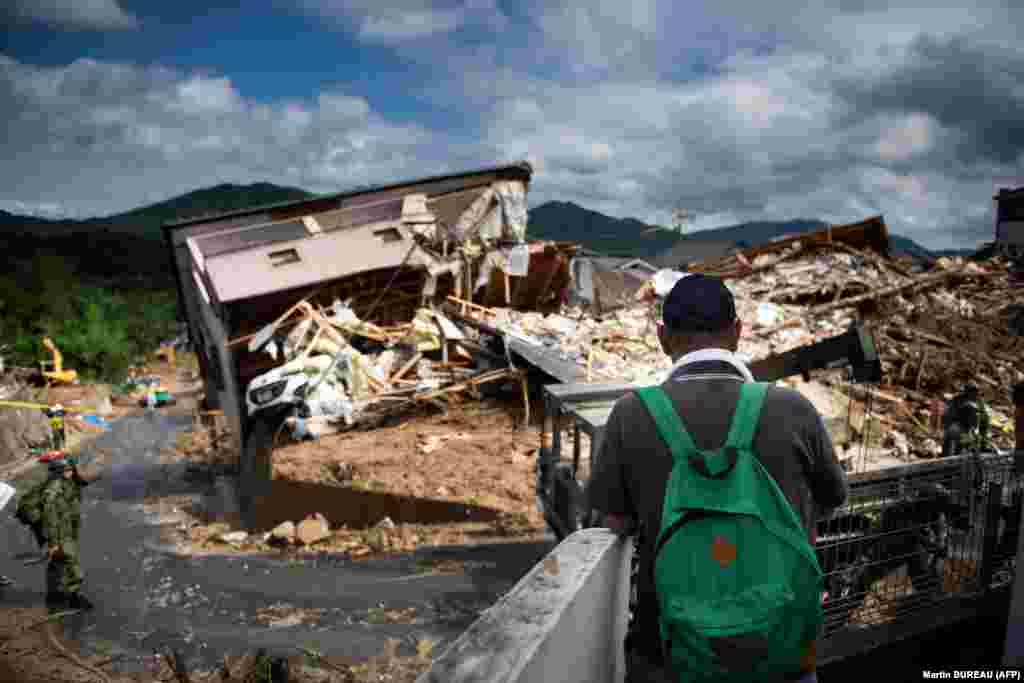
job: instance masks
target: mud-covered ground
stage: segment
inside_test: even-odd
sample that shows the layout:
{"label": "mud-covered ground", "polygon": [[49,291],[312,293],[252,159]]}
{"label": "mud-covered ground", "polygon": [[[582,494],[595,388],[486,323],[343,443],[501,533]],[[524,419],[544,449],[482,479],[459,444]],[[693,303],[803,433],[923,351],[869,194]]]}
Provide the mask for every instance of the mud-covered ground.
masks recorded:
{"label": "mud-covered ground", "polygon": [[[321,514],[330,522],[330,536],[315,543],[315,549],[343,553],[353,558],[366,558],[389,552],[408,552],[420,547],[536,541],[550,538],[537,505],[535,453],[540,443],[539,426],[518,426],[518,401],[468,400],[452,402],[444,411],[431,407],[397,417],[390,423],[371,429],[350,431],[300,443],[287,443],[273,452],[274,479],[264,507],[271,511],[258,533],[244,535],[232,505],[231,483],[222,479],[223,501],[205,510],[180,499],[172,512],[167,498],[160,501],[173,529],[165,540],[183,552],[198,554],[211,551],[241,553],[269,550],[273,541],[267,534],[279,522],[290,521],[297,525],[309,515]],[[209,432],[201,427],[180,440],[178,451],[191,462],[228,463],[230,459],[211,450]]]}
{"label": "mud-covered ground", "polygon": [[179,552],[167,539],[182,536],[211,511],[229,511],[233,498],[233,477],[189,473],[189,460],[179,447],[190,432],[197,386],[177,387],[179,403],[148,415],[141,409],[132,410],[82,448],[83,459],[98,458],[104,463],[105,477],[85,490],[83,501],[82,562],[86,593],[96,605],[95,611],[66,617],[49,627],[64,649],[52,644],[38,620],[43,616],[44,566],[25,564],[39,554],[26,529],[7,514],[0,518],[0,539],[7,550],[0,571],[14,578],[14,585],[0,591],[0,668],[0,680],[63,681],[105,680],[87,667],[100,667],[110,681],[174,680],[166,660],[153,654],[178,651],[194,682],[223,679],[217,671],[225,654],[234,668],[230,680],[243,680],[247,659],[260,648],[291,660],[292,681],[413,681],[418,673],[550,549],[550,541],[527,542],[522,536],[504,536],[506,543],[460,548],[431,545],[444,535],[424,536],[403,552],[383,541],[385,529],[372,538],[372,552],[362,556],[325,544],[302,548],[251,547],[249,551],[219,542],[201,552]]}

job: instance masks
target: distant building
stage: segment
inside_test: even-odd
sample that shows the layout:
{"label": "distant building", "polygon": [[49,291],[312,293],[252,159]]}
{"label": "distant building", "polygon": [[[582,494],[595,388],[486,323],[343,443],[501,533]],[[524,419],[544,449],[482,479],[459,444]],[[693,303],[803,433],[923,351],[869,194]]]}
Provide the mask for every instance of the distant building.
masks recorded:
{"label": "distant building", "polygon": [[574,286],[570,294],[570,304],[589,306],[599,313],[606,312],[628,304],[638,289],[657,272],[658,268],[641,259],[604,257],[584,248],[572,261],[570,267],[573,277]]}
{"label": "distant building", "polygon": [[997,249],[1005,253],[1024,254],[1024,187],[1010,190],[1001,189],[994,198],[996,204],[995,213],[995,241]]}
{"label": "distant building", "polygon": [[654,259],[654,264],[659,267],[683,270],[690,264],[712,259],[723,258],[732,254],[738,245],[733,241],[707,241],[690,238],[681,241],[667,251],[660,254]]}

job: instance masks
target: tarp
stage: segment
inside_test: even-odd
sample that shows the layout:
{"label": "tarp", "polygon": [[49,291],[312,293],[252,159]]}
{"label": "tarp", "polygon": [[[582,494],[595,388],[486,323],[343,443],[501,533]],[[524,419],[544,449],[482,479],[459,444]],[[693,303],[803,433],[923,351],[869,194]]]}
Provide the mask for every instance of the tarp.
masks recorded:
{"label": "tarp", "polygon": [[0,510],[4,509],[13,497],[15,493],[15,489],[9,485],[3,482],[0,482]]}
{"label": "tarp", "polygon": [[636,291],[640,289],[650,276],[646,273],[642,273],[632,270],[620,270],[606,259],[586,257],[573,258],[570,265],[573,278],[573,286],[569,300],[577,305],[593,306],[600,311],[612,310],[625,302],[629,302]]}

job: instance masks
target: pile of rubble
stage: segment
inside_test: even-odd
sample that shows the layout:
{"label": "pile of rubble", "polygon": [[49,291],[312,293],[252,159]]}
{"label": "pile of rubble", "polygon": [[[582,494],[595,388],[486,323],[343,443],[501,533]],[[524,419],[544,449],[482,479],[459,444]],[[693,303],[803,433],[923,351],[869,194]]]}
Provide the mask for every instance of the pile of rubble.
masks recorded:
{"label": "pile of rubble", "polygon": [[[939,453],[939,420],[945,402],[969,382],[977,384],[991,409],[996,446],[1010,447],[1009,387],[1024,377],[1015,364],[1024,352],[1024,339],[1011,334],[1013,289],[1010,263],[997,256],[981,262],[942,258],[926,273],[886,256],[888,237],[880,218],[759,246],[723,259],[691,265],[690,271],[711,273],[725,279],[733,290],[745,331],[739,353],[752,361],[844,333],[855,320],[870,324],[883,364],[883,385],[869,392],[842,380],[838,372],[824,373],[804,390],[817,404],[844,402],[851,416],[871,411],[887,432],[887,445],[894,455],[931,457]],[[624,306],[598,315],[584,308],[565,305],[548,315],[509,308],[490,308],[449,295],[445,308],[420,308],[411,322],[384,328],[361,321],[349,306],[338,300],[324,310],[303,301],[248,339],[249,349],[283,357],[284,364],[255,380],[249,387],[250,400],[272,386],[298,392],[305,408],[288,419],[294,435],[301,438],[374,423],[379,418],[490,382],[520,380],[528,410],[524,377],[507,356],[489,345],[485,328],[575,366],[582,381],[648,384],[659,382],[672,363],[662,352],[655,332],[660,300],[684,273],[660,270]],[[863,418],[853,431],[864,431]],[[250,403],[250,413],[262,406]]]}
{"label": "pile of rubble", "polygon": [[[883,386],[870,391],[870,409],[887,434],[883,443],[894,455],[932,457],[940,453],[940,419],[944,404],[968,382],[977,384],[992,413],[993,439],[998,448],[1013,447],[1009,387],[1024,377],[1016,365],[1024,354],[1024,338],[1011,335],[1013,290],[1010,264],[999,257],[976,263],[962,258],[939,258],[931,272],[916,273],[870,249],[857,249],[842,242],[799,239],[747,259],[741,252],[731,259],[690,268],[724,277],[733,291],[745,332],[740,344],[740,355],[756,360],[843,333],[856,320],[865,320],[873,331],[883,365]],[[504,309],[475,310],[508,336],[546,349],[580,366],[588,381],[622,381],[643,384],[659,381],[671,364],[660,349],[655,330],[659,300],[684,273],[660,271],[637,294],[633,304],[596,319],[580,309],[564,308],[560,314],[541,315]],[[851,415],[864,414],[868,393],[833,373],[824,373],[804,391],[845,402]]]}
{"label": "pile of rubble", "polygon": [[[1024,350],[1024,339],[1011,334],[1008,303],[1014,300],[1007,262],[999,257],[976,263],[959,258],[938,260],[932,272],[915,275],[871,252],[858,252],[842,245],[821,246],[802,258],[730,281],[740,300],[758,301],[758,311],[765,314],[749,328],[760,344],[766,342],[774,353],[839,333],[856,317],[870,323],[882,362],[883,386],[871,392],[872,408],[883,414],[878,417],[894,434],[895,450],[905,456],[909,451],[927,457],[939,454],[940,421],[945,402],[969,383],[975,383],[992,410],[995,446],[1008,449],[1012,442],[1010,386],[1024,377],[1017,366]],[[856,387],[834,382],[834,388],[859,401],[868,397]]]}
{"label": "pile of rubble", "polygon": [[[256,333],[249,341],[249,351],[262,350],[276,359],[282,356],[283,364],[252,381],[247,395],[251,414],[281,401],[303,406],[286,420],[296,438],[316,437],[358,425],[369,425],[407,408],[463,391],[471,391],[483,384],[516,378],[519,374],[510,368],[484,369],[474,368],[474,354],[465,347],[472,344],[460,327],[436,310],[421,308],[410,323],[385,328],[361,321],[348,305],[336,299],[330,308],[318,309],[308,302],[301,302],[279,319]],[[424,354],[441,350],[441,361],[428,359]]]}

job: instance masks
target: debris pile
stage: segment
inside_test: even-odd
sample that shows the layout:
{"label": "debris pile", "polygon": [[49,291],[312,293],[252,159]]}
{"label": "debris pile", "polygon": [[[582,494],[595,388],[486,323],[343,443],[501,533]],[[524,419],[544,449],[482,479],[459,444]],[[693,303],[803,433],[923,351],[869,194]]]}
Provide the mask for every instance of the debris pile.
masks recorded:
{"label": "debris pile", "polygon": [[[461,391],[470,391],[481,385],[515,378],[517,373],[509,368],[485,369],[475,367],[473,353],[466,348],[467,338],[461,328],[438,311],[421,307],[410,323],[385,328],[360,320],[348,305],[336,299],[331,307],[322,310],[303,300],[275,322],[256,333],[249,341],[249,352],[261,350],[284,363],[250,382],[247,399],[250,415],[287,403],[297,408],[286,420],[295,438],[314,438],[359,424],[365,425],[418,404],[433,401]],[[441,351],[441,360],[430,360],[425,354]]]}
{"label": "debris pile", "polygon": [[[1009,387],[1024,377],[1017,365],[1024,354],[1024,339],[1011,335],[1015,309],[1010,263],[998,256],[979,263],[961,258],[938,258],[930,272],[916,272],[874,250],[841,233],[845,241],[821,239],[817,232],[804,239],[789,240],[689,268],[723,277],[733,291],[745,331],[738,351],[752,360],[804,346],[845,332],[855,320],[864,320],[871,326],[883,365],[883,385],[870,393],[870,408],[889,435],[882,447],[899,459],[914,455],[929,457],[939,454],[941,412],[945,403],[967,383],[976,383],[992,412],[994,445],[1001,448],[1013,447]],[[660,271],[636,293],[633,303],[596,318],[581,308],[565,308],[558,314],[525,313],[503,308],[462,307],[468,317],[485,320],[509,337],[547,350],[580,367],[587,381],[650,383],[659,381],[671,363],[660,350],[655,327],[659,300],[684,273]],[[850,414],[863,413],[868,394],[833,372],[821,374],[819,383],[848,405]]]}
{"label": "debris pile", "polygon": [[[1024,377],[1017,366],[1024,350],[1024,338],[1011,336],[1007,304],[1013,300],[1007,263],[998,257],[978,264],[959,257],[938,259],[932,272],[913,275],[869,252],[853,254],[841,244],[837,252],[821,245],[816,254],[790,263],[785,271],[763,271],[731,282],[739,297],[779,307],[771,322],[753,320],[753,336],[768,342],[773,353],[839,333],[856,317],[869,321],[882,362],[883,385],[871,394],[874,409],[882,413],[888,428],[909,432],[910,451],[926,456],[937,455],[941,413],[945,403],[969,383],[975,383],[992,410],[995,444],[1002,449],[1011,446],[1009,386]],[[867,397],[857,388],[835,384],[857,401]]]}
{"label": "debris pile", "polygon": [[[734,292],[745,330],[738,352],[752,361],[840,335],[855,321],[867,321],[873,332],[883,365],[883,385],[869,394],[841,379],[839,372],[824,372],[806,391],[824,405],[843,400],[848,407],[846,439],[863,433],[868,412],[892,434],[882,447],[897,458],[937,455],[940,438],[938,420],[945,402],[969,382],[977,383],[992,409],[997,447],[1009,446],[1009,386],[1023,377],[1014,364],[1024,350],[1024,340],[1011,335],[1013,288],[1010,263],[997,255],[983,262],[941,257],[926,271],[888,256],[888,234],[880,216],[864,222],[791,237],[689,266],[689,271],[711,273],[726,280]],[[350,300],[320,307],[304,299],[257,333],[232,341],[231,345],[248,342],[248,352],[268,354],[279,365],[250,382],[245,398],[250,416],[283,405],[293,408],[285,421],[293,438],[302,440],[359,426],[372,426],[415,405],[438,403],[461,391],[476,394],[483,384],[516,381],[522,388],[525,413],[530,416],[524,368],[536,359],[513,362],[509,340],[564,363],[576,381],[648,384],[660,381],[672,363],[661,351],[656,329],[660,301],[684,273],[664,269],[613,308],[563,304],[555,309],[525,306],[507,291],[496,299],[481,287],[495,274],[515,272],[518,292],[551,275],[534,268],[541,252],[522,244],[517,252],[489,252],[493,264],[476,282],[474,302],[449,294],[442,305],[420,306],[406,323],[383,326],[359,318]],[[422,301],[436,294],[433,281]]]}

